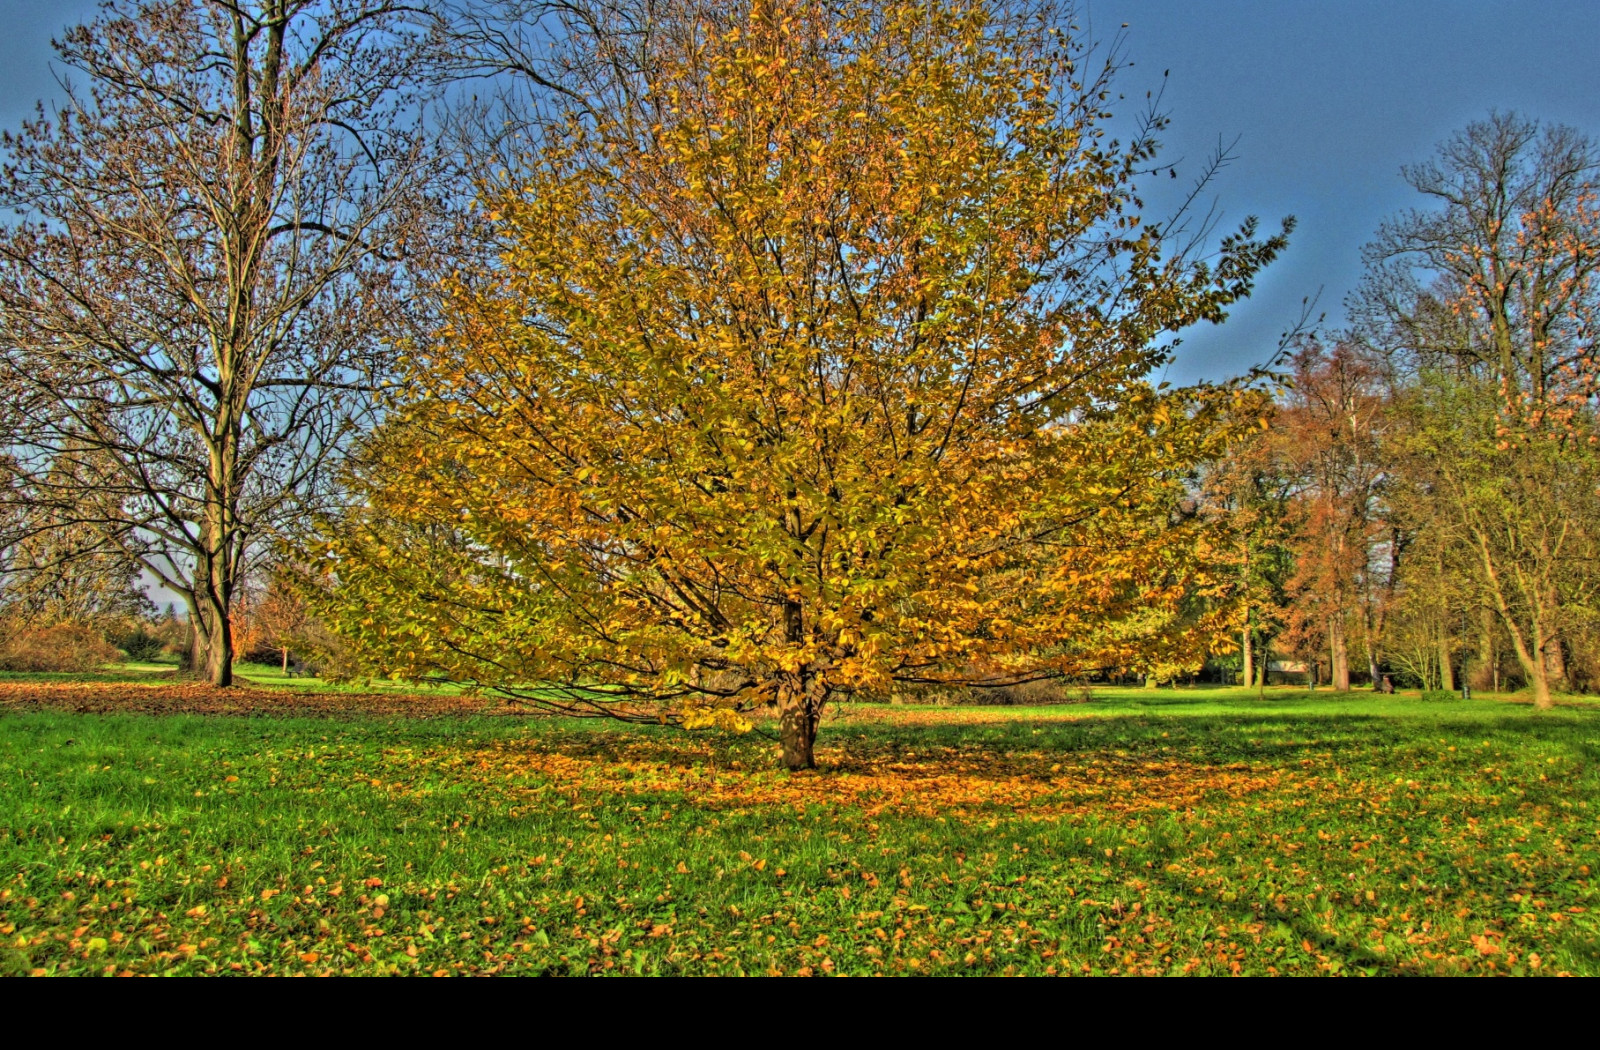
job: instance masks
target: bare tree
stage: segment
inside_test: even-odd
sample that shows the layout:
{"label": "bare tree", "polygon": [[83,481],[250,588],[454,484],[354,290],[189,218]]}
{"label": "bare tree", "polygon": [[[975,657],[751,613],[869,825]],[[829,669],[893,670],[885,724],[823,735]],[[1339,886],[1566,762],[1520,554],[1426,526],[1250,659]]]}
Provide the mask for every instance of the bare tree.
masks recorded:
{"label": "bare tree", "polygon": [[432,15],[390,0],[108,0],[99,17],[54,44],[67,73],[65,104],[5,136],[0,201],[18,215],[0,234],[0,381],[12,399],[13,490],[52,505],[51,521],[93,531],[184,599],[195,632],[197,665],[216,686],[231,682],[230,606],[249,559],[267,536],[326,497],[328,468],[373,406],[372,392],[387,370],[385,334],[406,289],[406,258],[418,235],[417,203],[428,172],[422,106],[415,87]]}
{"label": "bare tree", "polygon": [[[53,509],[47,501],[34,500],[25,487],[9,492],[0,507],[0,623],[7,629],[64,625],[101,626],[150,616],[156,611],[139,584],[139,569],[91,527],[53,521]],[[66,485],[69,480],[47,475],[54,486]]]}
{"label": "bare tree", "polygon": [[1409,211],[1382,226],[1376,240],[1366,248],[1367,278],[1351,305],[1372,339],[1416,367],[1445,367],[1499,384],[1513,412],[1539,419],[1594,397],[1600,350],[1595,338],[1600,302],[1600,147],[1569,126],[1547,126],[1510,114],[1494,114],[1447,139],[1430,162],[1404,169],[1405,179],[1431,206]]}

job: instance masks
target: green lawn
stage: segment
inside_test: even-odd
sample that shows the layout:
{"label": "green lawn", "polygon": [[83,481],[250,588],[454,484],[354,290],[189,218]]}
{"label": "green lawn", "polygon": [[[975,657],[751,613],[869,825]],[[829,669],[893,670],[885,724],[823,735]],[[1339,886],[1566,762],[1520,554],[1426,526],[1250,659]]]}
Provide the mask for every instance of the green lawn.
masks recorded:
{"label": "green lawn", "polygon": [[[323,693],[405,693],[422,692],[441,695],[460,695],[464,687],[453,683],[424,683],[402,682],[379,678],[332,681],[320,677],[285,673],[280,665],[239,662],[233,667],[236,684],[270,689],[277,688]],[[69,684],[132,684],[149,685],[181,681],[176,662],[131,662],[109,665],[93,672],[0,672],[0,686],[10,683]]]}
{"label": "green lawn", "polygon": [[0,672],[0,684],[15,685],[29,683],[54,684],[87,683],[148,683],[174,679],[177,674],[177,664],[168,662],[130,662],[103,666],[100,670],[87,672]]}
{"label": "green lawn", "polygon": [[313,676],[285,674],[280,665],[239,663],[235,668],[235,676],[241,683],[266,688],[285,688],[323,692],[362,693],[385,692],[410,692],[420,690],[454,696],[462,692],[462,687],[452,683],[428,684],[422,685],[385,679],[364,679],[334,682]]}
{"label": "green lawn", "polygon": [[1101,690],[1094,703],[1041,709],[854,707],[823,727],[821,772],[792,776],[773,769],[772,742],[756,733],[735,740],[605,724],[478,716],[321,718],[82,714],[0,708],[0,973],[469,973],[1600,973],[1597,801],[1600,707],[1578,703],[1548,713],[1494,699],[1447,703],[1321,691]]}

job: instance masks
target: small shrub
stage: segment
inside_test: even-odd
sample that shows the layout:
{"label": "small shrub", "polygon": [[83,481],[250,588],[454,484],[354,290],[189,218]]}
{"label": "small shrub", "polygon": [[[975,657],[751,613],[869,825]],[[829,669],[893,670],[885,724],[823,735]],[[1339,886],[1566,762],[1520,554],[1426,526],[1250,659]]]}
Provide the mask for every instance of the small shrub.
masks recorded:
{"label": "small shrub", "polygon": [[984,688],[970,688],[964,691],[964,697],[956,702],[979,706],[1042,706],[1083,703],[1092,701],[1092,691],[1086,683],[1075,683],[1058,680],[1039,680],[1011,686]]}
{"label": "small shrub", "polygon": [[61,625],[51,628],[23,631],[12,635],[0,644],[0,670],[23,672],[51,672],[84,673],[121,660],[122,653],[107,642],[99,632],[86,627],[71,625]]}
{"label": "small shrub", "polygon": [[[888,699],[889,703],[946,706],[1042,706],[1085,703],[1093,699],[1092,691],[1087,683],[1056,680],[1041,680],[1006,686],[977,687],[958,684],[896,684]],[[865,701],[879,698],[862,696]]]}
{"label": "small shrub", "polygon": [[309,619],[291,641],[291,666],[299,668],[300,673],[319,677],[327,681],[346,682],[377,675],[382,678],[384,669],[367,666],[361,653],[319,621]]}
{"label": "small shrub", "polygon": [[1453,691],[1440,689],[1429,689],[1421,692],[1420,697],[1423,701],[1445,702],[1460,700],[1459,694]]}
{"label": "small shrub", "polygon": [[147,631],[142,625],[116,639],[116,645],[126,655],[128,660],[135,662],[148,662],[160,658],[166,650],[166,640]]}
{"label": "small shrub", "polygon": [[890,704],[909,704],[947,706],[964,702],[966,695],[966,690],[958,686],[927,684],[916,684],[896,683],[889,697]]}

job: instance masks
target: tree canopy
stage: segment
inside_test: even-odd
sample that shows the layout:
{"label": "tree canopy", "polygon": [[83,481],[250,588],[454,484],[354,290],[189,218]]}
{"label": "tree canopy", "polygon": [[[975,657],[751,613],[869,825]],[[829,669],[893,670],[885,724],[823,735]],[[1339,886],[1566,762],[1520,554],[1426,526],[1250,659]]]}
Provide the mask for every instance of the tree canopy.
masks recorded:
{"label": "tree canopy", "polygon": [[1233,432],[1246,396],[1234,389],[1157,390],[1145,378],[1165,358],[1159,336],[1223,314],[1285,242],[1244,227],[1207,263],[1172,248],[1161,225],[1141,216],[1135,180],[1153,165],[1153,138],[1118,145],[1103,130],[1110,67],[1095,69],[1051,9],[1024,3],[854,0],[841,4],[671,5],[634,45],[637,61],[553,127],[524,170],[483,194],[501,265],[453,282],[444,326],[410,351],[405,392],[370,442],[354,508],[330,526],[323,565],[338,579],[340,621],[387,670],[476,680],[531,699],[631,717],[734,726],[757,705],[778,706],[786,765],[810,766],[817,723],[829,698],[901,682],[1005,683],[1150,660],[1218,626],[1180,607],[1199,579],[1182,481]]}

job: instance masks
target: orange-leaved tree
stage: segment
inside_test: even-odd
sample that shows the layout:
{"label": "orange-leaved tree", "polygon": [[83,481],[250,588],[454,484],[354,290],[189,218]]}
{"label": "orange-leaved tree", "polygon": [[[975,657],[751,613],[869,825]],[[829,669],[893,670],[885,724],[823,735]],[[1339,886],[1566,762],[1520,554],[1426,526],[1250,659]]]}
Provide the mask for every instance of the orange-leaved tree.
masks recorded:
{"label": "orange-leaved tree", "polygon": [[1329,658],[1331,682],[1336,690],[1350,690],[1348,628],[1359,622],[1371,682],[1378,684],[1378,649],[1386,601],[1392,592],[1397,555],[1394,532],[1383,497],[1391,466],[1383,443],[1389,429],[1387,394],[1382,370],[1358,345],[1343,340],[1329,347],[1314,339],[1304,341],[1291,359],[1292,389],[1279,410],[1272,436],[1275,450],[1294,487],[1293,514],[1298,534],[1292,546],[1296,568],[1288,587],[1292,600],[1289,620],[1293,633],[1304,639],[1320,636]]}
{"label": "orange-leaved tree", "polygon": [[1240,230],[1207,263],[1167,249],[1162,228],[1142,222],[1133,180],[1154,162],[1149,136],[1120,148],[1101,132],[1107,75],[1084,78],[1086,58],[1048,8],[1026,3],[851,0],[841,3],[669,4],[628,46],[627,61],[571,65],[609,71],[585,89],[586,107],[549,130],[526,171],[484,195],[503,264],[456,281],[436,340],[411,352],[408,390],[369,445],[360,506],[328,528],[329,616],[391,674],[467,679],[572,710],[734,728],[757,706],[776,705],[785,765],[810,767],[819,719],[830,699],[903,681],[999,684],[1164,659],[1166,651],[1201,644],[1209,626],[1183,602],[1196,586],[1191,517],[1177,509],[1185,477],[1228,438],[1242,393],[1217,387],[1165,394],[1143,380],[1164,357],[1158,337],[1200,320],[1217,321],[1285,242]]}

